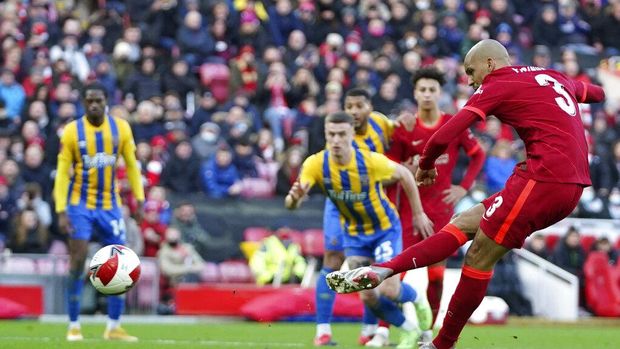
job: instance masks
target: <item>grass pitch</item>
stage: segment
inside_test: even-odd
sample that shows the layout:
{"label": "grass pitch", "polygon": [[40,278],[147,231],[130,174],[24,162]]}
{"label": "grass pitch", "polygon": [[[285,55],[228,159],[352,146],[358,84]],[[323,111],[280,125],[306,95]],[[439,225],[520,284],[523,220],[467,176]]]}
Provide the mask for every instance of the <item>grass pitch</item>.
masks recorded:
{"label": "grass pitch", "polygon": [[[59,348],[77,349],[118,348],[223,348],[281,349],[286,348],[301,349],[312,348],[312,338],[314,334],[314,324],[304,323],[283,323],[261,324],[247,322],[182,324],[127,324],[123,326],[132,334],[140,337],[140,343],[130,343],[106,342],[101,338],[105,324],[82,324],[85,341],[77,343],[69,343],[64,340],[67,324],[59,323],[43,323],[35,321],[1,321],[0,326],[0,348],[5,349],[42,348],[46,349]],[[504,326],[467,326],[462,335],[457,349],[593,349],[620,348],[620,321],[606,321],[602,320],[584,321],[573,324],[557,324],[535,320],[514,319]],[[333,324],[334,338],[338,343],[337,348],[361,348],[356,343],[360,324]],[[398,330],[392,329],[392,340],[396,342]]]}

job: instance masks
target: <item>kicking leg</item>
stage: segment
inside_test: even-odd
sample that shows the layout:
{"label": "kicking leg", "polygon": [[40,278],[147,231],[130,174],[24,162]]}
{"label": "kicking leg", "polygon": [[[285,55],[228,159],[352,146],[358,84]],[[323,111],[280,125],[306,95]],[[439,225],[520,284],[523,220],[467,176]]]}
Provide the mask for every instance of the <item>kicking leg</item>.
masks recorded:
{"label": "kicking leg", "polygon": [[447,349],[451,348],[457,340],[463,328],[471,315],[480,304],[486,292],[487,287],[492,275],[492,270],[496,263],[509,249],[498,244],[485,235],[480,229],[466,255],[460,281],[454,294],[451,299],[443,326],[438,335],[433,342],[434,346],[438,349]]}

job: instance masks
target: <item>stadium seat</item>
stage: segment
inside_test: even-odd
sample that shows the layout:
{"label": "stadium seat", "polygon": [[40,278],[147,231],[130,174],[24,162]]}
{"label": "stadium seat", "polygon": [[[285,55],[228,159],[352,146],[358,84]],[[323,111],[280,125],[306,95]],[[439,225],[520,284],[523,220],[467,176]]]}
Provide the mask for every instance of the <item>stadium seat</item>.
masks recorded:
{"label": "stadium seat", "polygon": [[230,72],[227,65],[219,63],[205,63],[200,66],[199,72],[202,85],[210,90],[213,96],[218,103],[223,103],[229,99],[229,88]]}
{"label": "stadium seat", "polygon": [[202,271],[200,275],[200,278],[202,282],[213,283],[219,282],[220,280],[220,271],[217,264],[212,262],[206,262],[205,266]]}
{"label": "stadium seat", "polygon": [[31,258],[15,256],[11,256],[11,257],[7,259],[2,268],[3,272],[9,274],[36,274],[36,265],[35,260],[31,259]]}
{"label": "stadium seat", "polygon": [[244,241],[252,241],[259,242],[264,238],[269,236],[273,233],[268,228],[262,227],[249,227],[244,230],[243,237]]}
{"label": "stadium seat", "polygon": [[594,243],[596,242],[597,238],[596,236],[588,235],[584,235],[582,236],[581,237],[580,242],[583,248],[586,253],[590,251]]}
{"label": "stadium seat", "polygon": [[551,253],[555,248],[556,245],[560,239],[560,235],[556,234],[550,234],[545,237],[546,247],[547,245],[547,251]]}
{"label": "stadium seat", "polygon": [[219,272],[221,277],[221,281],[227,283],[251,283],[254,281],[253,278],[252,273],[248,265],[245,261],[235,260],[227,260],[229,261],[224,261],[219,264]]}
{"label": "stadium seat", "polygon": [[595,315],[600,316],[615,317],[620,316],[620,287],[617,281],[617,273],[609,263],[607,255],[602,252],[591,252],[588,256],[584,265],[586,302]]}
{"label": "stadium seat", "polygon": [[64,241],[58,240],[54,240],[51,245],[48,251],[48,254],[53,255],[68,255],[68,248]]}
{"label": "stadium seat", "polygon": [[307,229],[303,232],[302,251],[303,255],[307,256],[318,257],[322,257],[324,253],[324,235],[322,229]]}
{"label": "stadium seat", "polygon": [[289,229],[290,239],[293,242],[299,244],[299,246],[302,246],[303,244],[303,240],[304,236],[302,232],[297,230],[291,229]]}

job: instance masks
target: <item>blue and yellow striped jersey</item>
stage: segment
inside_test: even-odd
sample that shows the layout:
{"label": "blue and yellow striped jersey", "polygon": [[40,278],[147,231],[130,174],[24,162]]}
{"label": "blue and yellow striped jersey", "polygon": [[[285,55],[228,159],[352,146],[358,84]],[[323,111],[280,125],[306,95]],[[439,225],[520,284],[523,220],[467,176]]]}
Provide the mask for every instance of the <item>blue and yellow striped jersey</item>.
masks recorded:
{"label": "blue and yellow striped jersey", "polygon": [[364,149],[383,154],[387,151],[391,137],[394,131],[394,123],[380,112],[374,111],[370,114],[368,121],[368,126],[365,134],[362,135],[354,134],[354,147]]}
{"label": "blue and yellow striped jersey", "polygon": [[379,230],[385,230],[391,228],[393,222],[398,222],[398,215],[396,210],[385,194],[382,185],[382,181],[391,178],[395,172],[396,164],[382,154],[365,150],[355,149],[348,165],[338,165],[329,155],[328,149],[321,151],[309,157],[304,161],[300,176],[300,183],[310,185],[319,184],[327,195],[337,207],[340,213],[340,219],[346,231],[351,235],[369,235]]}
{"label": "blue and yellow striped jersey", "polygon": [[121,154],[125,161],[131,188],[138,201],[144,201],[144,193],[140,178],[140,174],[135,156],[136,147],[133,138],[130,126],[125,120],[117,118],[106,116],[103,123],[98,127],[91,124],[85,116],[71,122],[64,128],[61,140],[61,150],[58,157],[59,162],[54,191],[57,212],[64,212],[67,205],[83,205],[88,209],[101,209],[108,210],[119,207],[121,203],[116,182],[116,165]]}

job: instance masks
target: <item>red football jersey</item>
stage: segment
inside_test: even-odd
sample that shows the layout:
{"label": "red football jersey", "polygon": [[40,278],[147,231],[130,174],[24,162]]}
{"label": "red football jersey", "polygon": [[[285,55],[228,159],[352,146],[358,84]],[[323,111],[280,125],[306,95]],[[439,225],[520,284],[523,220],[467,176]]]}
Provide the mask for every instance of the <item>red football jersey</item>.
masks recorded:
{"label": "red football jersey", "polygon": [[[435,162],[438,174],[435,184],[429,187],[418,187],[424,210],[431,220],[435,217],[453,216],[453,206],[442,202],[444,196],[443,191],[451,187],[452,181],[452,172],[455,167],[458,158],[459,148],[464,148],[465,152],[470,155],[477,151],[480,146],[469,129],[453,140],[447,149]],[[421,119],[417,118],[414,129],[410,132],[401,126],[395,129],[390,147],[386,155],[391,159],[397,162],[405,162],[415,155],[421,154],[431,136],[453,116],[446,114],[442,114],[435,125],[428,126],[422,123]],[[398,205],[398,211],[404,226],[412,224],[412,214],[410,204],[405,193],[399,185],[391,185],[385,189],[392,202]],[[471,186],[470,180],[465,186]]]}
{"label": "red football jersey", "polygon": [[477,114],[483,119],[488,115],[493,115],[503,122],[513,127],[525,144],[526,152],[526,160],[516,166],[515,173],[524,177],[543,182],[572,183],[584,185],[591,185],[587,155],[587,147],[584,129],[578,107],[578,96],[585,98],[587,86],[569,78],[559,72],[538,67],[520,66],[509,66],[494,71],[485,77],[481,85],[463,108]]}

